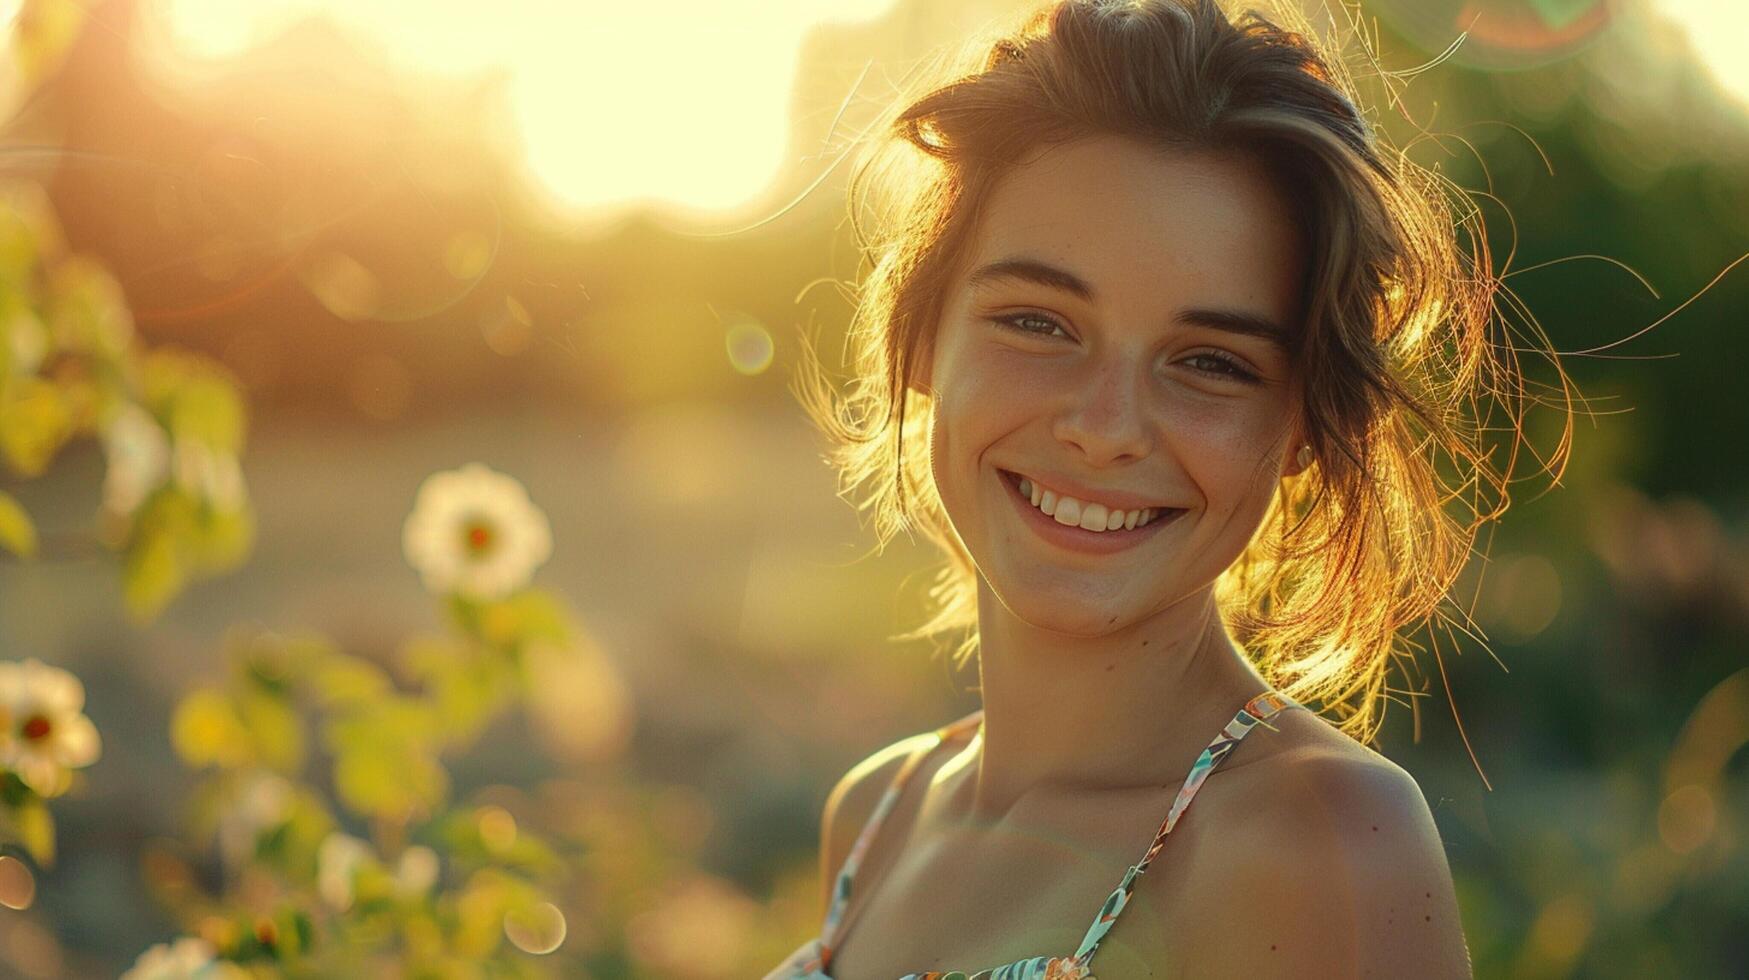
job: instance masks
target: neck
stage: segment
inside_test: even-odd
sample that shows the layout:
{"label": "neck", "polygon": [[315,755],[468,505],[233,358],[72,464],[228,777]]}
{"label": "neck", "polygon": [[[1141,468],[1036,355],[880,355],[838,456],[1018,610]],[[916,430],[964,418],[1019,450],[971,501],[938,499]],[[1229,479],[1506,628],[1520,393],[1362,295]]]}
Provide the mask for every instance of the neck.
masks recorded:
{"label": "neck", "polygon": [[1129,628],[1098,636],[1074,636],[1039,629],[1014,617],[981,583],[979,669],[984,721],[979,732],[939,775],[958,781],[956,808],[970,821],[995,822],[1028,797],[1177,787],[1206,745],[1247,699],[1269,687],[1226,633],[1209,591],[1199,594]]}

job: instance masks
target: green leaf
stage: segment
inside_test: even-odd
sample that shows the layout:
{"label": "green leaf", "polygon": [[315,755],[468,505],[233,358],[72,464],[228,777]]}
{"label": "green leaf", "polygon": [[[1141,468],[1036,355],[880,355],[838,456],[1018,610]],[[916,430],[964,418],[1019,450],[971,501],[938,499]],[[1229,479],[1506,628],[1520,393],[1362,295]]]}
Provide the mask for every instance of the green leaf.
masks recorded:
{"label": "green leaf", "polygon": [[98,261],[90,257],[74,255],[56,264],[48,272],[48,320],[57,345],[63,349],[115,359],[125,354],[133,338],[134,326],[122,289],[111,273]]}
{"label": "green leaf", "polygon": [[404,641],[401,650],[401,659],[413,677],[425,687],[447,743],[465,746],[474,739],[482,728],[512,700],[517,692],[517,676],[513,665],[498,652],[435,636],[420,636]]}
{"label": "green leaf", "polygon": [[187,379],[175,394],[170,413],[170,429],[177,439],[192,439],[203,443],[214,452],[235,455],[241,451],[246,426],[244,405],[236,387],[217,374],[201,374]]}
{"label": "green leaf", "polygon": [[442,606],[446,621],[456,631],[468,637],[478,637],[480,633],[481,604],[468,596],[457,593],[451,593],[443,597]]}
{"label": "green leaf", "polygon": [[48,808],[41,798],[32,794],[7,810],[0,810],[0,837],[11,839],[23,846],[37,864],[47,868],[54,862],[56,841],[54,822]]}
{"label": "green leaf", "polygon": [[336,757],[334,768],[335,787],[342,803],[357,814],[399,819],[409,814],[427,812],[442,800],[448,789],[448,774],[430,755],[406,743],[370,740],[348,742]]}
{"label": "green leaf", "polygon": [[34,791],[14,772],[0,766],[0,806],[15,807],[22,805],[28,798],[35,796]]}
{"label": "green leaf", "polygon": [[16,472],[23,476],[34,477],[44,472],[53,457],[73,434],[72,414],[57,385],[38,377],[26,377],[0,388],[0,453]]}
{"label": "green leaf", "polygon": [[25,559],[35,558],[38,545],[35,527],[26,511],[12,496],[0,491],[0,546]]}
{"label": "green leaf", "polygon": [[372,700],[393,689],[388,674],[375,664],[354,656],[335,652],[322,656],[311,672],[310,683],[315,697],[322,705],[335,705]]}
{"label": "green leaf", "polygon": [[419,701],[406,697],[377,701],[353,713],[331,719],[324,728],[324,742],[334,757],[334,782],[340,801],[355,813],[399,819],[432,810],[448,792],[448,774],[435,757],[440,734],[431,710]]}
{"label": "green leaf", "polygon": [[128,610],[137,620],[150,621],[156,618],[167,604],[186,586],[186,575],[172,533],[157,529],[150,529],[138,535],[129,550],[123,564],[123,599]]}
{"label": "green leaf", "polygon": [[449,740],[458,745],[469,745],[487,724],[509,704],[517,690],[515,672],[500,656],[482,656],[476,652],[468,652],[440,666],[429,675],[428,681],[434,706],[441,716]]}
{"label": "green leaf", "polygon": [[[24,290],[12,285],[11,288],[0,287],[0,385],[10,376],[35,375],[49,353],[49,336],[46,328],[41,322]],[[0,281],[11,285],[11,278],[0,274]]]}
{"label": "green leaf", "polygon": [[516,648],[531,641],[544,641],[562,645],[568,642],[573,630],[569,614],[552,594],[540,589],[530,589],[501,600],[486,604],[480,611],[479,620],[482,636],[488,643],[507,649]]}
{"label": "green leaf", "polygon": [[226,694],[214,688],[201,688],[185,696],[173,713],[171,725],[172,745],[186,764],[194,768],[215,765],[226,768],[237,768],[254,760],[248,731],[234,704]]}
{"label": "green leaf", "polygon": [[239,696],[237,700],[239,715],[258,758],[266,765],[285,773],[296,773],[303,765],[305,749],[301,719],[291,705],[273,694],[255,689]]}
{"label": "green leaf", "polygon": [[238,510],[210,510],[200,526],[196,538],[200,568],[207,574],[234,570],[247,559],[253,547],[256,531],[254,516],[246,503]]}
{"label": "green leaf", "polygon": [[147,405],[163,418],[175,441],[193,440],[216,452],[234,455],[242,451],[247,422],[247,414],[239,383],[221,362],[194,351],[160,347],[150,350],[141,359],[141,377]]}

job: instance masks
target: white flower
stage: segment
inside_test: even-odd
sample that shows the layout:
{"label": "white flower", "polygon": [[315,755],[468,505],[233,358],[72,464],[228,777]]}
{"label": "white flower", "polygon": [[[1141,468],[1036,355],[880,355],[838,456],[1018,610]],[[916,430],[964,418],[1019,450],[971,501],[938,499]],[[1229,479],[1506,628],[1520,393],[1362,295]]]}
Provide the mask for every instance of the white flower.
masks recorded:
{"label": "white flower", "polygon": [[214,962],[215,950],[207,941],[194,937],[181,937],[172,944],[156,944],[140,955],[131,969],[120,976],[119,980],[210,980],[233,975],[233,969],[230,964]]}
{"label": "white flower", "polygon": [[0,767],[14,771],[25,783],[42,796],[54,796],[65,790],[68,770],[90,764],[100,756],[101,747],[98,732],[90,720],[81,713],[84,702],[84,688],[75,675],[32,658],[21,663],[0,662]]}
{"label": "white flower", "polygon": [[500,598],[526,585],[534,569],[551,557],[552,543],[546,515],[530,501],[520,481],[478,463],[470,463],[459,469],[432,474],[419,486],[414,507],[403,528],[403,547],[407,560],[421,575],[426,588],[435,593],[455,592],[479,598]]}
{"label": "white flower", "polygon": [[324,901],[338,911],[344,911],[352,905],[354,894],[354,875],[359,866],[366,861],[375,861],[375,856],[369,844],[363,840],[339,831],[329,833],[319,846],[317,858],[318,892]]}
{"label": "white flower", "polygon": [[164,430],[150,412],[136,404],[128,403],[105,428],[102,439],[107,464],[102,494],[104,507],[115,514],[130,514],[148,494],[168,477],[170,457],[169,440]]}

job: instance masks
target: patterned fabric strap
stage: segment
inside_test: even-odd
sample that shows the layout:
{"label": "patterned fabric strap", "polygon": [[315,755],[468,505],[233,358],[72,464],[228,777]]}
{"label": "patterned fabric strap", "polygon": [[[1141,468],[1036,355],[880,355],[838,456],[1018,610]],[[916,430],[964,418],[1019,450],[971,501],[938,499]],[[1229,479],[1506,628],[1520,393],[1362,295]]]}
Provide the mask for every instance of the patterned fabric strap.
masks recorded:
{"label": "patterned fabric strap", "polygon": [[1110,895],[1086,933],[1074,957],[1078,964],[1086,965],[1129,901],[1136,880],[1163,848],[1167,837],[1207,777],[1257,724],[1263,723],[1285,708],[1304,707],[1277,691],[1271,690],[1257,695],[1247,702],[1201,754],[1192,767],[1157,834],[1139,863],[1128,868],[1118,886]]}
{"label": "patterned fabric strap", "polygon": [[968,974],[963,971],[932,971],[907,974],[899,980],[1092,980],[1091,975],[1070,957],[1051,957],[1039,956],[1021,960],[999,967]]}
{"label": "patterned fabric strap", "polygon": [[[1287,708],[1303,706],[1274,690],[1263,692],[1248,701],[1199,756],[1177,795],[1163,823],[1140,862],[1127,868],[1122,880],[1103,905],[1073,957],[1035,957],[971,975],[961,972],[933,972],[908,974],[904,980],[1093,980],[1089,964],[1099,945],[1129,901],[1136,880],[1162,849],[1166,838],[1204,781],[1251,729]],[[893,810],[905,786],[926,758],[941,744],[982,721],[981,710],[935,730],[929,740],[906,759],[861,830],[837,878],[832,899],[821,934],[801,960],[796,980],[832,980],[827,972],[839,939],[850,923],[844,919],[857,869],[882,823]]]}
{"label": "patterned fabric strap", "polygon": [[895,806],[909,780],[928,756],[947,740],[974,723],[981,723],[981,711],[940,727],[931,733],[931,738],[908,757],[886,789],[875,809],[862,828],[835,882],[833,896],[820,935],[818,970],[828,968],[839,941],[840,933],[849,925],[843,918],[852,893],[855,874],[881,825]]}

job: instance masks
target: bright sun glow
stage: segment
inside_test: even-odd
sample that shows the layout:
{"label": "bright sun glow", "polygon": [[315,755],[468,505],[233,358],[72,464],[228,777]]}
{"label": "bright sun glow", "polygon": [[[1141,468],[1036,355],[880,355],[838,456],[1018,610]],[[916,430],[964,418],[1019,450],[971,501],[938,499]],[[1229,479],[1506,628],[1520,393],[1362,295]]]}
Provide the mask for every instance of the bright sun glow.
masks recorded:
{"label": "bright sun glow", "polygon": [[728,210],[757,196],[778,173],[787,147],[791,92],[803,33],[821,22],[861,20],[879,15],[893,0],[762,0],[758,2],[568,3],[545,0],[369,0],[153,0],[150,12],[173,50],[151,52],[147,60],[223,61],[235,57],[294,22],[313,16],[328,18],[405,70],[449,76],[505,75],[516,137],[531,177],[563,207],[585,210],[655,199],[704,210]]}
{"label": "bright sun glow", "polygon": [[1749,4],[1716,0],[1657,0],[1656,6],[1668,17],[1685,26],[1694,49],[1720,86],[1745,105],[1749,105],[1749,59],[1744,58],[1742,52],[1744,41],[1749,38]]}
{"label": "bright sun glow", "polygon": [[[791,94],[803,34],[821,22],[863,20],[882,14],[894,0],[670,0],[657,4],[558,2],[554,0],[368,0],[145,0],[145,13],[162,28],[142,36],[161,39],[171,50],[148,52],[147,62],[221,63],[234,58],[296,21],[315,16],[329,19],[403,69],[430,76],[504,77],[512,132],[531,182],[559,211],[600,212],[658,200],[699,212],[728,212],[758,197],[780,171],[787,148]],[[1655,0],[1660,11],[1687,27],[1695,49],[1724,90],[1749,104],[1749,62],[1736,50],[1749,34],[1749,4],[1714,0]]]}

